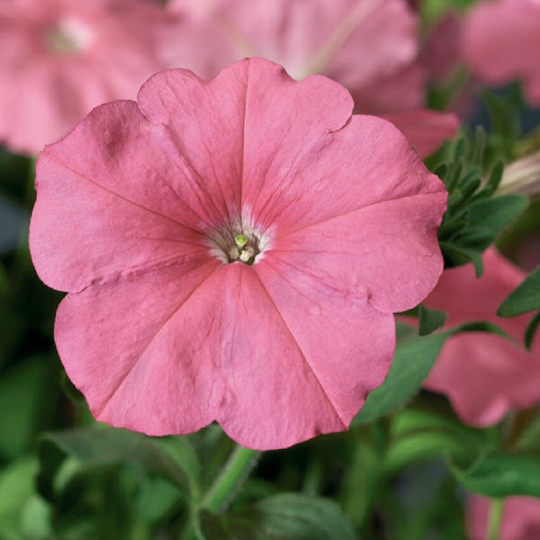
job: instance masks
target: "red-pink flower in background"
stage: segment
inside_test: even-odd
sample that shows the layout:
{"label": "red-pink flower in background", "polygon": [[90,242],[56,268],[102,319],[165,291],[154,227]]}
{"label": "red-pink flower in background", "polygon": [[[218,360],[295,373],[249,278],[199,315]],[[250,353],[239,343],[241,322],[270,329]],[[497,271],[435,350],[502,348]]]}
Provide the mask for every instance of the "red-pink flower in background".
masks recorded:
{"label": "red-pink flower in background", "polygon": [[430,77],[437,83],[442,83],[450,75],[461,59],[459,47],[461,42],[462,17],[451,11],[444,15],[430,32],[423,47],[421,58],[422,65],[425,67]]}
{"label": "red-pink flower in background", "polygon": [[540,64],[538,60],[540,56],[540,3],[536,0],[497,0],[492,2],[485,2],[473,7],[464,22],[462,34],[462,52],[464,59],[476,74],[485,81],[494,84],[504,84],[516,79],[523,79],[526,96],[532,105],[540,106]]}
{"label": "red-pink flower in background", "polygon": [[353,99],[343,87],[320,75],[296,83],[277,64],[253,58],[234,64],[208,83],[183,69],[156,74],[141,88],[137,102],[114,102],[95,109],[69,136],[42,152],[37,169],[37,201],[32,218],[30,241],[33,261],[41,278],[50,286],[70,293],[58,308],[55,336],[60,356],[73,383],[84,393],[97,420],[154,435],[190,433],[216,420],[235,441],[257,449],[285,447],[319,434],[346,429],[370,392],[384,381],[393,355],[395,335],[393,313],[416,306],[435,286],[443,267],[436,234],[448,197],[442,182],[425,168],[401,133],[392,124],[376,117],[352,116]]}
{"label": "red-pink flower in background", "polygon": [[35,155],[48,143],[54,142],[64,135],[94,107],[112,99],[133,98],[143,81],[156,71],[168,67],[160,58],[161,48],[158,44],[159,34],[165,27],[165,12],[159,5],[143,0],[16,0],[0,2],[0,137],[0,141],[16,152]]}
{"label": "red-pink flower in background", "polygon": [[[529,354],[523,346],[497,335],[485,333],[464,333],[451,338],[445,345],[439,358],[424,385],[427,389],[447,395],[461,419],[466,423],[476,426],[487,426],[500,422],[509,410],[528,408],[540,402],[540,340],[536,340]],[[501,303],[524,278],[526,274],[500,255],[493,247],[484,254],[484,275],[477,280],[472,265],[446,270],[435,289],[425,302],[428,307],[449,311],[447,325],[451,326],[474,321],[486,321],[496,324],[519,343],[523,343],[524,335],[531,317],[527,315],[511,318],[501,318],[495,315]]]}
{"label": "red-pink flower in background", "polygon": [[[499,540],[537,540],[540,536],[540,499],[531,497],[514,496],[505,498]],[[488,520],[491,501],[484,497],[474,495],[469,498],[467,506],[467,530],[470,540],[487,540]]]}
{"label": "red-pink flower in background", "polygon": [[[281,63],[292,76],[299,80],[316,73],[324,74],[345,86],[353,95],[357,112],[380,115],[391,121],[405,133],[420,154],[425,157],[441,145],[442,141],[455,135],[460,124],[453,114],[422,110],[425,105],[426,79],[424,70],[419,62],[418,17],[404,0],[244,0],[208,0],[195,4],[190,0],[173,0],[168,6],[178,17],[177,36],[184,46],[178,46],[176,55],[170,60],[178,66],[191,69],[201,77],[213,77],[224,65],[244,57],[260,56]],[[192,48],[185,46],[184,32],[188,32],[198,45]]]}

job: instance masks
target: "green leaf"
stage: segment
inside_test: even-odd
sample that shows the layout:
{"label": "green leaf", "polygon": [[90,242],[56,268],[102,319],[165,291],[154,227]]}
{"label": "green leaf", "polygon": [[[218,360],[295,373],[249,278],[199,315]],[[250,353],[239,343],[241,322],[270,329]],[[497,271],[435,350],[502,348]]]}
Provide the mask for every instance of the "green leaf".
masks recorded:
{"label": "green leaf", "polygon": [[535,417],[537,413],[533,408],[527,411],[521,412],[520,415],[533,416],[533,417],[528,424],[528,421],[526,427],[520,435],[517,441],[514,442],[513,448],[516,452],[534,454],[540,455],[540,417]]}
{"label": "green leaf", "polygon": [[336,503],[327,499],[291,493],[284,493],[270,497],[250,506],[230,512],[222,516],[217,516],[204,511],[201,516],[201,524],[204,535],[207,540],[356,540],[356,536],[350,523]]}
{"label": "green leaf", "polygon": [[408,435],[390,446],[385,457],[385,467],[388,473],[392,474],[415,462],[421,461],[447,455],[458,460],[466,458],[469,454],[467,448],[463,446],[462,442],[451,434],[443,431],[423,431]]}
{"label": "green leaf", "polygon": [[389,372],[383,384],[368,395],[365,405],[353,420],[352,425],[361,425],[369,423],[380,417],[388,414],[412,398],[416,393],[432,368],[449,334],[441,333],[408,341],[398,346]]}
{"label": "green leaf", "polygon": [[7,412],[0,415],[0,455],[5,458],[12,459],[30,450],[40,430],[49,426],[55,416],[59,396],[57,390],[57,364],[52,358],[41,356],[23,360],[0,375],[0,410]]}
{"label": "green leaf", "polygon": [[392,364],[388,374],[383,384],[369,394],[365,404],[352,422],[352,426],[364,425],[392,412],[406,403],[419,391],[422,383],[429,374],[446,340],[450,337],[462,332],[490,332],[508,338],[507,334],[496,326],[489,323],[475,322],[458,326],[450,330],[425,337],[408,340],[397,346]]}
{"label": "green leaf", "polygon": [[464,469],[452,464],[451,469],[457,480],[469,491],[489,497],[497,498],[518,495],[540,497],[540,456],[491,454],[482,455],[469,469]]}
{"label": "green leaf", "polygon": [[533,318],[529,324],[526,330],[524,338],[524,342],[527,349],[530,350],[534,341],[534,338],[537,330],[540,325],[540,310]]}
{"label": "green leaf", "polygon": [[507,225],[523,212],[528,205],[529,200],[526,196],[513,194],[499,196],[486,200],[482,200],[472,203],[469,207],[469,213],[470,227],[479,227],[491,231],[491,241],[486,239],[483,245],[483,249],[485,249],[494,242]]}
{"label": "green leaf", "polygon": [[50,499],[55,496],[55,479],[67,457],[78,468],[100,467],[127,463],[137,465],[164,478],[182,489],[191,492],[197,489],[196,478],[193,473],[194,451],[186,440],[178,439],[174,444],[182,446],[182,450],[190,459],[175,459],[168,450],[161,446],[158,441],[134,432],[106,427],[97,427],[69,432],[48,434],[42,440],[39,448],[40,468],[38,483],[41,492],[45,498]]}
{"label": "green leaf", "polygon": [[[492,430],[479,430],[464,425],[455,415],[450,407],[446,409],[437,396],[432,396],[437,400],[429,406],[434,409],[416,408],[418,402],[412,407],[408,407],[398,412],[392,416],[390,431],[391,441],[385,457],[385,467],[390,473],[395,472],[412,463],[423,460],[443,456],[448,456],[460,462],[471,455],[476,455],[490,447],[494,447],[493,435],[497,433]],[[430,397],[428,404],[434,399]]]}
{"label": "green leaf", "polygon": [[483,273],[483,263],[480,252],[459,246],[446,242],[440,242],[440,246],[444,257],[445,264],[445,268],[451,268],[467,264],[471,262],[474,264],[475,272],[477,278],[481,277]]}
{"label": "green leaf", "polygon": [[494,166],[491,172],[484,191],[486,191],[490,194],[495,193],[500,184],[502,180],[504,169],[504,163],[499,160]]}
{"label": "green leaf", "polygon": [[447,312],[427,308],[420,303],[418,310],[419,318],[419,332],[420,336],[425,336],[430,334],[442,327],[447,319]]}
{"label": "green leaf", "polygon": [[531,311],[540,309],[540,266],[525,278],[523,282],[507,297],[501,305],[497,314],[502,317],[513,317]]}
{"label": "green leaf", "polygon": [[37,463],[34,457],[23,457],[15,461],[0,472],[0,538],[8,537],[19,538],[21,517],[24,504],[30,499],[34,492],[34,482],[37,469]]}

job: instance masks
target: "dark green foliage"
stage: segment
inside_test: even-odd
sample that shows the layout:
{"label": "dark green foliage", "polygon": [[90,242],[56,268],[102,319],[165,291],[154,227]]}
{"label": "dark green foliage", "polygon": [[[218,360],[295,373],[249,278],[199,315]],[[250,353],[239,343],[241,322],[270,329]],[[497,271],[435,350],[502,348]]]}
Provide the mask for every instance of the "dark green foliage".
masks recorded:
{"label": "dark green foliage", "polygon": [[485,132],[479,128],[475,133],[474,138],[463,136],[448,148],[446,156],[439,156],[438,162],[432,163],[433,171],[440,176],[449,191],[448,208],[439,231],[439,240],[447,268],[458,266],[472,262],[475,266],[477,277],[483,273],[481,255],[499,236],[506,226],[510,223],[527,207],[528,201],[527,197],[513,194],[494,196],[502,177],[502,162],[498,161],[492,166],[487,166],[484,158]]}

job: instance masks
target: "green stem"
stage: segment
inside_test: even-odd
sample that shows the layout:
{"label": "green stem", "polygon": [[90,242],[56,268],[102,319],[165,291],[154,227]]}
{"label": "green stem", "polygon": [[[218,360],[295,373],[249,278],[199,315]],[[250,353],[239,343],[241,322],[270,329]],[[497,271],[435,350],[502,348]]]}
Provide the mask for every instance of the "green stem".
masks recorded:
{"label": "green stem", "polygon": [[221,473],[216,479],[203,499],[201,507],[213,512],[218,512],[223,510],[252,470],[261,453],[257,451],[251,450],[238,445],[232,453],[227,463]]}
{"label": "green stem", "polygon": [[487,540],[499,540],[503,513],[504,503],[504,499],[492,499],[490,509],[488,521]]}

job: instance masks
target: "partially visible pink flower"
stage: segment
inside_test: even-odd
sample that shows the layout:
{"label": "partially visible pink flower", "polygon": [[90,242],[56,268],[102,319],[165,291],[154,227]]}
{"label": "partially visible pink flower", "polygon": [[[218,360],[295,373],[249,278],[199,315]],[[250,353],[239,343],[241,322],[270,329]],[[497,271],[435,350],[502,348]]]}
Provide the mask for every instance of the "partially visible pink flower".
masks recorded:
{"label": "partially visible pink flower", "polygon": [[0,3],[0,141],[16,152],[36,155],[46,144],[53,142],[63,136],[95,106],[114,99],[133,98],[143,81],[156,71],[167,66],[159,57],[158,37],[165,24],[164,12],[159,5],[143,0],[16,0]]}
{"label": "partially visible pink flower", "polygon": [[497,84],[504,84],[515,79],[523,79],[526,96],[532,105],[540,106],[540,64],[538,60],[540,56],[540,3],[536,0],[497,0],[490,2],[484,2],[472,8],[464,22],[462,52],[464,59],[476,74],[488,83]]}
{"label": "partially visible pink flower", "polygon": [[377,117],[351,116],[354,101],[343,87],[320,75],[295,83],[278,65],[255,58],[225,68],[217,78],[206,83],[184,69],[155,74],[140,90],[137,102],[114,102],[95,109],[69,136],[42,152],[37,169],[37,203],[32,217],[30,243],[33,260],[41,279],[54,288],[70,292],[58,309],[55,334],[59,354],[73,383],[84,393],[97,420],[154,435],[190,433],[216,420],[230,436],[245,446],[262,449],[285,447],[319,434],[345,430],[370,391],[382,383],[392,359],[395,337],[393,313],[416,305],[434,288],[443,268],[436,232],[446,205],[446,190],[438,178],[428,172],[399,131]]}
{"label": "partially visible pink flower", "polygon": [[[174,62],[179,67],[187,67],[203,77],[214,77],[220,68],[232,61],[245,57],[261,56],[282,64],[292,76],[299,80],[316,73],[324,74],[345,86],[353,95],[357,112],[383,116],[403,130],[417,150],[424,157],[441,145],[442,141],[455,135],[460,124],[454,114],[431,112],[430,127],[438,122],[437,129],[417,134],[426,127],[423,122],[426,79],[424,70],[417,61],[419,53],[418,17],[404,0],[240,0],[206,0],[195,4],[190,0],[173,0],[168,6],[179,17],[178,38],[181,42]],[[184,31],[196,35],[197,44],[206,41],[207,46],[196,46],[190,49],[185,46]],[[401,116],[393,114],[404,112],[409,114],[406,123],[401,123]],[[414,120],[418,114],[418,124],[413,131],[408,131]],[[428,147],[423,145],[429,139]]]}
{"label": "partially visible pink flower", "polygon": [[422,64],[427,69],[429,76],[437,82],[442,82],[451,72],[461,59],[459,47],[460,46],[462,26],[462,17],[453,12],[446,13],[430,32],[424,45],[421,57]]}
{"label": "partially visible pink flower", "polygon": [[[497,335],[485,333],[465,333],[453,337],[446,343],[436,364],[424,385],[427,389],[447,395],[463,422],[476,426],[488,426],[499,422],[509,410],[528,408],[540,402],[540,340],[536,340],[530,353],[524,347]],[[483,276],[477,280],[472,265],[446,270],[435,289],[425,302],[427,306],[449,312],[447,326],[482,320],[496,324],[519,343],[523,343],[524,334],[531,317],[527,315],[511,318],[499,318],[496,313],[501,303],[516,286],[520,284],[526,274],[512,264],[493,248],[486,252],[483,259],[485,267]]]}
{"label": "partially visible pink flower", "polygon": [[[505,499],[499,540],[538,540],[540,536],[540,499],[531,497],[514,496]],[[487,498],[475,495],[470,496],[467,507],[467,529],[470,540],[487,540],[488,519],[491,501]]]}

